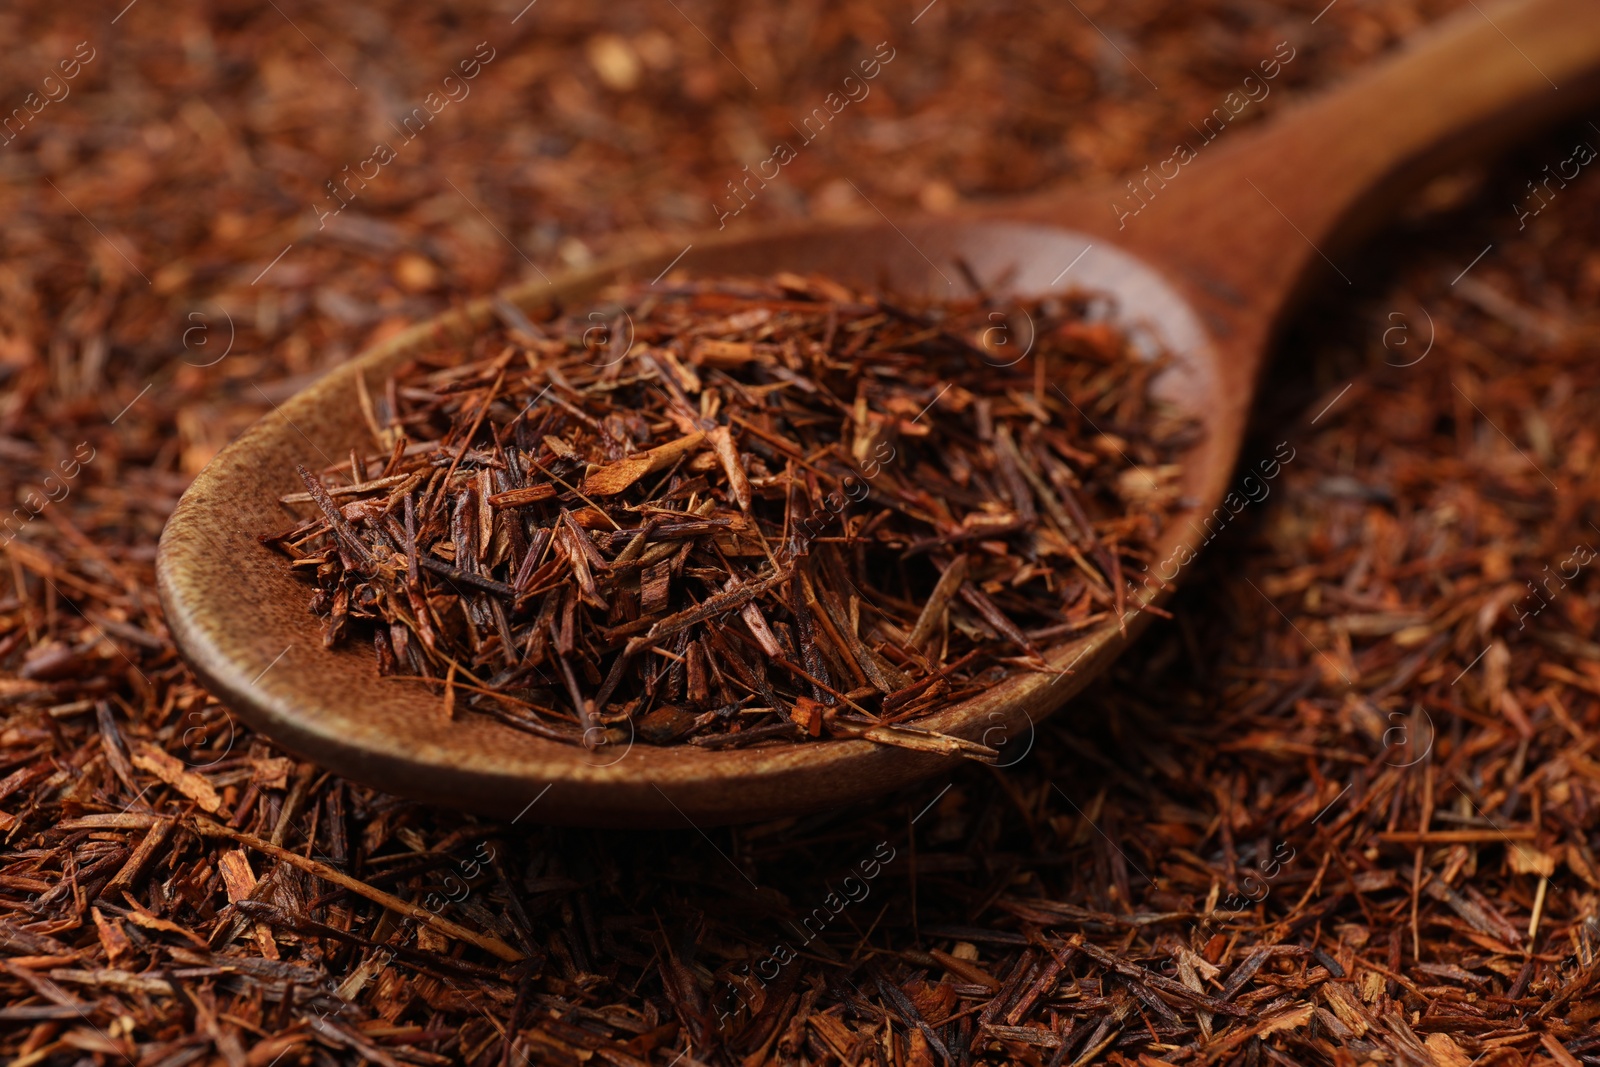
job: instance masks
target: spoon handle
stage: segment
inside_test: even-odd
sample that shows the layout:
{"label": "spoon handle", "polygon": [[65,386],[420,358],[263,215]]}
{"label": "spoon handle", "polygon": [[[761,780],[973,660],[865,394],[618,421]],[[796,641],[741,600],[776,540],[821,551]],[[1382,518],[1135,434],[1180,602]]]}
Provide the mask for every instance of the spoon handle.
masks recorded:
{"label": "spoon handle", "polygon": [[[1103,221],[1089,226],[1167,269],[1204,310],[1233,359],[1246,397],[1273,331],[1290,303],[1311,285],[1347,288],[1361,280],[1348,251],[1427,180],[1470,159],[1482,157],[1553,121],[1575,115],[1600,97],[1600,4],[1593,0],[1534,0],[1510,5],[1469,0],[1469,8],[1420,36],[1399,54],[1324,95],[1286,111],[1258,131],[1213,133],[1167,181],[1153,167],[1138,174],[1139,199],[1122,184]],[[1527,176],[1540,195],[1507,209],[1507,218],[1546,202],[1591,161],[1600,147],[1600,125],[1589,125],[1574,140],[1588,144],[1526,160]]]}

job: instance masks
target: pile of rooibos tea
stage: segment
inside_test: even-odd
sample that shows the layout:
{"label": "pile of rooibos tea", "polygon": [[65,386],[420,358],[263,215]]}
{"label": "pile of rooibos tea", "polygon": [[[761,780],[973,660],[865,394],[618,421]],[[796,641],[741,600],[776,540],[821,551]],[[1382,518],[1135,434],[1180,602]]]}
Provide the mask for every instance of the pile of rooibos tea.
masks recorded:
{"label": "pile of rooibos tea", "polygon": [[315,589],[310,608],[325,620],[325,643],[369,642],[384,674],[434,680],[450,713],[485,712],[541,736],[590,746],[621,736],[714,748],[851,736],[935,751],[984,755],[982,746],[915,727],[917,719],[1020,671],[1050,671],[1041,650],[1122,616],[1178,495],[1175,457],[1195,441],[1196,428],[1153,403],[1148,384],[1162,366],[1107,323],[1094,297],[1056,297],[1000,308],[985,296],[940,303],[891,301],[818,279],[783,276],[620,288],[604,312],[552,310],[542,323],[502,304],[502,324],[469,347],[420,358],[359,398],[377,446],[321,473],[300,469],[307,490],[284,499],[309,519],[266,541]]}

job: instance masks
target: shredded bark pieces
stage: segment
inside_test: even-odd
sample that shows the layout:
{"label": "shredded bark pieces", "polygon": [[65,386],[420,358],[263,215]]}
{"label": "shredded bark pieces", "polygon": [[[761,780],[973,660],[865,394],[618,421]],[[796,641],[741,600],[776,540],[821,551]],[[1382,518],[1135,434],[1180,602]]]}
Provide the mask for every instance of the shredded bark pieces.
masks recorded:
{"label": "shredded bark pieces", "polygon": [[[371,451],[318,474],[300,469],[307,491],[284,497],[285,506],[312,504],[305,522],[265,539],[316,587],[311,608],[325,619],[325,642],[369,641],[384,673],[441,680],[451,710],[479,710],[544,735],[597,744],[596,726],[657,743],[768,743],[842,736],[991,757],[991,748],[894,728],[979,691],[1015,671],[1046,669],[1041,649],[1126,611],[1126,576],[1144,571],[1177,496],[1177,454],[1196,439],[1194,427],[1151,402],[1149,384],[1163,362],[1139,354],[1088,296],[1039,300],[1005,310],[984,293],[956,302],[924,305],[851,292],[831,281],[786,275],[623,288],[611,295],[617,314],[601,339],[588,319],[552,309],[537,323],[523,315],[460,351],[415,360],[369,394],[374,431]],[[620,352],[609,331],[627,332]]]}
{"label": "shredded bark pieces", "polygon": [[[712,198],[735,226],[878,208],[891,217],[1087,179],[1157,193],[1175,144],[1227,124],[1205,156],[1459,11],[1481,20],[1466,0],[1122,0],[1118,4],[680,3],[543,1],[526,3],[176,6],[6,2],[0,316],[0,1062],[21,1064],[735,1067],[1528,1065],[1600,1063],[1600,599],[1599,551],[1600,180],[1573,148],[1600,142],[1581,120],[1407,202],[1408,219],[1370,253],[1337,255],[1361,296],[1334,282],[1289,330],[1241,460],[1239,495],[1251,499],[1192,563],[1174,603],[1074,707],[1031,734],[987,735],[999,761],[844,810],[733,828],[597,831],[542,826],[538,803],[514,820],[479,820],[343,780],[287,755],[208,696],[174,651],[153,586],[155,542],[180,493],[217,450],[320,373],[407,324],[542,269],[712,225]],[[395,93],[407,110],[487,37],[497,57],[363,190],[377,98]],[[842,73],[886,39],[894,61],[765,187],[760,160],[839,89]],[[1240,83],[1282,40],[1296,56],[1248,103]],[[327,181],[362,194],[320,229],[307,204],[339,208]],[[299,645],[260,669],[298,670],[322,653]],[[335,502],[354,500],[335,471],[321,479]]]}

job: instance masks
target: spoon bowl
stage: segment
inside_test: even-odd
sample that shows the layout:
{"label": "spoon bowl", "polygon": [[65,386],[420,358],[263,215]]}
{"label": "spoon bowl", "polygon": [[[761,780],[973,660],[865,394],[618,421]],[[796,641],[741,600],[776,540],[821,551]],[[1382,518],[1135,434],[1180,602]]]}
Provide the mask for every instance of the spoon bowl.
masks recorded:
{"label": "spoon bowl", "polygon": [[[342,774],[399,792],[483,812],[515,816],[537,797],[538,820],[634,825],[724,822],[849,803],[936,772],[951,759],[857,740],[798,743],[719,752],[621,742],[588,750],[532,736],[483,715],[444,716],[440,697],[423,684],[382,677],[366,647],[322,648],[321,623],[308,609],[306,587],[256,538],[285,524],[278,498],[299,488],[294,466],[372,447],[358,404],[358,375],[374,390],[406,359],[473,336],[495,317],[492,301],[484,301],[417,327],[338,368],[252,427],[202,471],[174,514],[161,543],[161,585],[175,639],[208,689],[266,735]],[[813,272],[855,285],[933,296],[953,291],[959,259],[980,279],[1009,277],[1016,293],[1044,293],[1054,281],[1108,295],[1176,358],[1162,389],[1193,419],[1217,409],[1217,382],[1201,322],[1162,278],[1130,255],[1071,231],[1013,222],[976,220],[971,222],[813,226],[752,233],[697,243],[673,265],[673,272],[693,276]],[[1031,723],[1076,693],[1123,644],[1122,632],[1112,624],[1049,651],[1049,660],[1072,674],[1020,674],[978,697],[918,721],[931,729],[987,741],[1005,764],[1020,759],[1031,742]],[[651,279],[683,250],[679,247],[502,293],[508,303],[530,312],[549,302],[582,309],[612,282]],[[1214,496],[1203,477],[1227,466],[1211,457],[1225,441],[1224,427],[1209,427],[1196,454],[1185,458],[1185,495],[1198,500]],[[1145,621],[1142,614],[1129,620],[1129,637]]]}
{"label": "spoon bowl", "polygon": [[[1447,25],[1368,75],[1200,158],[1186,172],[1134,192],[1118,187],[1083,188],[977,210],[961,217],[795,225],[712,235],[680,246],[652,248],[587,270],[510,289],[500,298],[527,312],[555,302],[571,310],[594,304],[609,284],[684,276],[821,274],[859,288],[940,299],[967,293],[959,262],[1000,302],[1071,290],[1105,295],[1118,323],[1171,362],[1154,386],[1162,400],[1203,427],[1198,443],[1179,460],[1184,505],[1164,530],[1150,578],[1129,592],[1127,615],[1044,652],[1056,674],[1017,673],[978,696],[921,718],[916,725],[986,743],[1010,766],[1028,754],[1035,724],[1083,689],[1143,628],[1179,570],[1235,508],[1228,493],[1258,372],[1285,311],[1310,284],[1349,282],[1334,259],[1425,176],[1592,100],[1600,33],[1582,0],[1541,0]],[[854,740],[811,741],[718,751],[624,741],[587,749],[538,738],[476,713],[448,717],[441,697],[421,683],[382,677],[365,647],[326,650],[304,586],[257,538],[285,524],[277,499],[300,488],[294,469],[371,447],[358,400],[358,378],[375,389],[407,359],[468,340],[495,320],[494,301],[482,300],[406,331],[334,370],[251,427],[196,478],[164,530],[158,561],[158,585],[175,644],[211,693],[264,735],[338,773],[398,794],[511,819],[591,825],[702,826],[767,818],[858,802],[949,768],[957,758]],[[1474,72],[1471,84],[1451,84],[1462,69]],[[1515,36],[1523,58],[1506,46],[1501,33]],[[1568,90],[1552,94],[1546,79],[1559,78]]]}

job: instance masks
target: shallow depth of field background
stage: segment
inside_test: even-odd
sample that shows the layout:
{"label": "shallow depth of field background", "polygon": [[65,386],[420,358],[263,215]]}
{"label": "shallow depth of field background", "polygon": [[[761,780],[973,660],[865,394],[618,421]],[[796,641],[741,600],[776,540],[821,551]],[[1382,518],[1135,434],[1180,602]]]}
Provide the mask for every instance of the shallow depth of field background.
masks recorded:
{"label": "shallow depth of field background", "polygon": [[[650,240],[781,219],[938,213],[1076,178],[1134,175],[1164,159],[1266,59],[1292,53],[1264,95],[1232,110],[1229,139],[1471,3],[1356,0],[1022,4],[628,2],[440,5],[12,3],[0,12],[0,909],[0,1052],[17,1063],[968,1063],[1600,1063],[1600,660],[1598,584],[1578,549],[1600,544],[1596,361],[1600,176],[1530,187],[1600,145],[1600,128],[1581,120],[1429,187],[1376,243],[1340,264],[1355,284],[1319,293],[1285,338],[1243,457],[1295,456],[1197,564],[1174,608],[1090,695],[1014,746],[1003,771],[972,766],[864,809],[730,830],[635,834],[494,824],[387,797],[293,761],[208,699],[173,654],[153,590],[159,529],[190,478],[243,428],[366,344],[467,298]],[[318,863],[518,948],[511,966],[315,874]],[[874,55],[881,69],[808,143],[800,125]],[[741,183],[782,142],[794,157],[754,193]],[[866,897],[840,905],[837,888],[872,865]],[[198,837],[196,819],[223,821],[243,838]]]}

